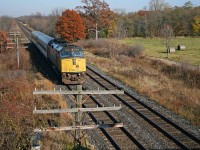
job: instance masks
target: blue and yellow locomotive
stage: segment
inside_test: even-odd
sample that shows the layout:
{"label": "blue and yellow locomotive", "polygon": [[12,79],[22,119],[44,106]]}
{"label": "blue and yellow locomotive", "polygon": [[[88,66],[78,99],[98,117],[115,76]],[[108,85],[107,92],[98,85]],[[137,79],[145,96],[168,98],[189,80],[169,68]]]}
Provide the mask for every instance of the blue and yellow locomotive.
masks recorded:
{"label": "blue and yellow locomotive", "polygon": [[84,53],[82,48],[78,46],[54,39],[54,38],[47,35],[41,32],[37,31],[32,31],[32,36],[30,39],[38,48],[42,54],[46,57],[50,64],[52,64],[54,70],[61,78],[63,83],[66,84],[80,84],[84,83],[85,79],[86,65],[86,61],[84,57]]}

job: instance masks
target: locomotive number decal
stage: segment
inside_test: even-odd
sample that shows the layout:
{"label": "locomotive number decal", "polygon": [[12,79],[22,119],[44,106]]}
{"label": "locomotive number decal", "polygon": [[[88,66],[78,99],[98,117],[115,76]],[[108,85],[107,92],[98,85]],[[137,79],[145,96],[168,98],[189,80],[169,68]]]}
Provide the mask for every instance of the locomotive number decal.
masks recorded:
{"label": "locomotive number decal", "polygon": [[73,65],[76,65],[76,59],[72,59],[73,63]]}

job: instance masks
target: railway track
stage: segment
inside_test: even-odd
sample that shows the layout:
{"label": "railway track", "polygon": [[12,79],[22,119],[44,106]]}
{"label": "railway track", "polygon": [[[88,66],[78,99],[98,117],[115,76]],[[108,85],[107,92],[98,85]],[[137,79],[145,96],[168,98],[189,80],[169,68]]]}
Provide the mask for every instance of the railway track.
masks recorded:
{"label": "railway track", "polygon": [[[123,89],[126,93],[123,95],[113,95],[105,96],[99,95],[91,96],[83,106],[84,107],[104,106],[122,105],[123,109],[119,111],[98,113],[88,113],[88,117],[89,123],[96,124],[97,122],[112,123],[122,122],[125,126],[121,128],[99,129],[96,132],[95,130],[85,131],[91,138],[91,143],[95,144],[97,149],[200,149],[200,138],[199,132],[195,134],[183,128],[145,103],[128,91]],[[98,88],[110,90],[123,88],[117,84],[112,82],[109,78],[104,75],[100,73],[90,65],[88,63],[87,68],[87,82],[82,86],[86,89],[98,89]],[[29,36],[28,30],[25,28],[22,30]],[[75,88],[73,87],[67,87],[70,88]]]}
{"label": "railway track", "polygon": [[[121,116],[120,118],[120,114],[112,113],[110,114],[114,116],[118,116],[125,125],[124,129],[126,129],[131,135],[135,135],[135,139],[142,145],[142,148],[150,149],[148,148],[157,149],[200,149],[200,139],[188,131],[172,121],[140,100],[132,95],[132,94],[125,90],[125,95],[117,95],[105,97],[101,96],[97,98],[98,103],[103,103],[104,105],[115,104],[122,104],[123,110],[119,113],[124,114],[125,117]],[[85,87],[89,88],[93,84],[92,88],[99,87],[107,90],[120,89],[122,88],[108,79],[95,70],[91,65],[87,65],[87,75],[89,79],[85,82],[90,85]],[[136,118],[142,123],[141,126],[145,125],[147,132],[144,128],[144,130],[150,136],[153,136],[149,138],[137,135],[133,132],[137,133],[138,131],[133,131],[134,125],[130,125]],[[95,81],[95,84],[91,83]],[[99,100],[103,98],[105,100]],[[151,132],[154,134],[149,134]],[[148,144],[152,142],[153,144]]]}
{"label": "railway track", "polygon": [[[142,145],[142,144],[137,141],[134,137],[126,128],[122,127],[120,128],[116,128],[104,129],[102,128],[97,131],[98,135],[95,136],[96,139],[99,136],[104,138],[102,139],[100,139],[98,143],[99,144],[101,148],[100,149],[124,149],[145,149]],[[116,117],[115,117],[110,113],[106,111],[100,113],[96,112],[92,113],[88,113],[88,117],[90,118],[88,124],[100,124],[104,123],[106,124],[119,123],[119,119]],[[98,102],[98,96],[90,96],[86,103],[83,104],[82,107],[87,108],[93,108],[97,106],[99,107],[103,107],[103,105],[102,104]],[[85,131],[88,133],[91,135],[97,134],[95,132],[96,131]],[[75,86],[68,86],[68,90],[74,90],[74,88]]]}

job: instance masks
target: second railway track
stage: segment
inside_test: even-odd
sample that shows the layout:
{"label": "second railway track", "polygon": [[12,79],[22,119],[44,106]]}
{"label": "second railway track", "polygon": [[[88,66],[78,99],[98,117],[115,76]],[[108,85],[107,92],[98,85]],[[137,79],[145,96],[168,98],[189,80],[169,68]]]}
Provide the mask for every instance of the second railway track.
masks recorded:
{"label": "second railway track", "polygon": [[[100,144],[98,148],[101,149],[128,149],[126,150],[133,149],[145,149],[142,145],[144,144],[139,143],[134,137],[126,128],[122,127],[120,128],[110,128],[106,129],[102,128],[97,130],[98,131],[85,131],[91,136],[96,136],[92,139],[96,141],[97,141],[97,139],[100,135],[100,139],[98,143],[99,144]],[[98,112],[88,113],[88,117],[90,117],[90,121],[86,123],[93,124],[101,124],[103,123],[108,124],[117,123],[119,122],[119,118],[115,116],[114,116],[109,112],[105,111],[100,113]],[[83,104],[83,107],[88,108],[93,108],[97,106],[100,107],[104,106],[103,105],[100,101],[99,96],[90,96],[90,100],[89,98],[86,103]],[[70,90],[74,88],[73,87],[69,87]],[[98,135],[94,135],[97,134],[98,132]]]}
{"label": "second railway track", "polygon": [[[188,131],[180,126],[176,123],[171,120],[135,97],[127,91],[125,89],[125,94],[123,95],[103,96],[99,96],[102,98],[97,98],[99,103],[101,103],[105,105],[122,104],[123,109],[119,113],[115,112],[111,112],[112,115],[115,116],[123,122],[125,126],[124,128],[133,136],[137,139],[138,143],[144,143],[143,147],[147,149],[200,149],[200,141],[199,137]],[[121,87],[100,74],[99,72],[95,71],[91,65],[87,65],[87,75],[89,79],[87,80],[86,84],[88,84],[87,88],[93,88],[98,87],[109,90],[117,89],[121,89]],[[140,127],[137,127],[138,123],[140,123]],[[199,135],[199,132],[196,134]]]}

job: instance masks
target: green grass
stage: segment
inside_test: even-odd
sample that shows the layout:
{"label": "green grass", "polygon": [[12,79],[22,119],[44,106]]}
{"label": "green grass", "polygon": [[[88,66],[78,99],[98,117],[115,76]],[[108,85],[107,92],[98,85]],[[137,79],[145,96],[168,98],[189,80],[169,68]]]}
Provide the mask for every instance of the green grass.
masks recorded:
{"label": "green grass", "polygon": [[[189,64],[200,66],[200,38],[191,38],[187,37],[185,38],[176,38],[172,39],[171,45],[170,47],[178,48],[176,47],[179,45],[185,45],[186,47],[186,49],[181,51],[177,50],[176,51],[175,53],[170,53],[168,59],[180,62],[190,63]],[[135,38],[131,39],[123,39],[123,43],[124,42],[127,44],[139,44],[143,46],[145,50],[144,53],[144,54],[152,57],[161,58],[166,58],[167,56],[165,45],[163,43],[161,38],[146,38],[148,39],[142,38]]]}
{"label": "green grass", "polygon": [[[162,61],[156,61],[152,59],[148,59],[145,57],[129,57],[126,55],[121,55],[122,51],[128,51],[129,49],[124,43],[112,39],[108,40],[102,38],[101,41],[91,40],[81,42],[83,47],[88,49],[85,52],[85,56],[88,62],[89,62],[120,81],[129,86],[142,95],[156,101],[161,105],[165,107],[179,115],[192,121],[196,126],[200,127],[200,90],[198,77],[200,76],[200,72],[197,70],[192,70],[188,69],[187,65],[175,66]],[[137,38],[133,39],[126,39],[126,43],[130,44],[134,42],[136,43],[142,43],[141,45],[152,48],[152,54],[156,53],[166,56],[166,54],[159,50],[159,48],[164,50],[161,43],[160,44],[160,39],[142,39]],[[101,53],[105,52],[105,48],[108,52],[112,50],[112,57],[106,57]],[[176,53],[183,53],[188,51],[186,50],[184,51],[179,51]],[[195,48],[194,43],[191,43],[191,47]],[[98,48],[95,46],[98,45]],[[144,52],[148,52],[147,50]],[[194,57],[197,59],[195,55]]]}

